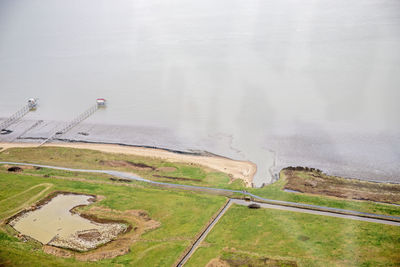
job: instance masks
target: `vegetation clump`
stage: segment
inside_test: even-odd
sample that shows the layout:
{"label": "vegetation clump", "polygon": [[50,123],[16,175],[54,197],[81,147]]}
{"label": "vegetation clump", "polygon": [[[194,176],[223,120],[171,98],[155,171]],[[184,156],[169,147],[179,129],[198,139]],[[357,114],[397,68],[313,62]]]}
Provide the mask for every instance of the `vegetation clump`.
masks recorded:
{"label": "vegetation clump", "polygon": [[132,180],[120,178],[110,177],[109,179],[112,181],[121,182],[125,182],[129,183],[133,181]]}
{"label": "vegetation clump", "polygon": [[326,175],[321,171],[317,169],[305,167],[289,167],[282,170],[282,172],[287,182],[283,188],[286,189],[307,193],[332,196],[348,199],[361,200],[366,200],[378,202],[393,203],[400,203],[400,184],[390,184],[371,182]]}
{"label": "vegetation clump", "polygon": [[14,166],[7,169],[9,172],[21,172],[24,170],[22,168],[17,166]]}

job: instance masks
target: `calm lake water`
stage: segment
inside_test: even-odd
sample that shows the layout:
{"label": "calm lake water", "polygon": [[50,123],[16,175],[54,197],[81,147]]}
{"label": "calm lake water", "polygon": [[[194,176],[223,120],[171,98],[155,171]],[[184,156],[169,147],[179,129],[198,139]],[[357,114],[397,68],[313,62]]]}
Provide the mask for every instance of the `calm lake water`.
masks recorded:
{"label": "calm lake water", "polygon": [[400,109],[398,102],[400,98],[400,0],[330,1],[299,1],[177,0],[169,1],[147,0],[116,1],[106,0],[69,1],[53,0],[0,0],[0,117],[6,117],[23,105],[28,97],[39,97],[40,106],[37,112],[27,115],[28,119],[69,120],[90,106],[98,96],[108,99],[108,108],[89,118],[87,123],[127,125],[160,129],[160,143],[165,129],[172,132],[185,148],[198,147],[230,157],[255,161],[259,167],[258,177],[267,176],[275,151],[279,159],[278,166],[297,163],[324,167],[329,171],[348,176],[359,174],[371,179],[399,177],[400,151],[399,147]]}

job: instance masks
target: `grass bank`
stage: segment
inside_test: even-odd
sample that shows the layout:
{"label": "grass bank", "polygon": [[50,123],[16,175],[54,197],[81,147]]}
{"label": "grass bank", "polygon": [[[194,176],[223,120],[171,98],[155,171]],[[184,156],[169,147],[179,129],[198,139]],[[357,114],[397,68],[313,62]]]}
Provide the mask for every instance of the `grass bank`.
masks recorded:
{"label": "grass bank", "polygon": [[283,188],[312,194],[333,196],[346,199],[361,200],[365,200],[377,202],[400,204],[400,184],[394,184],[370,182],[353,179],[348,179],[335,176],[326,175],[322,171],[318,170],[300,167],[289,167],[282,170],[281,174],[287,182]]}
{"label": "grass bank", "polygon": [[[288,181],[284,169],[280,174],[280,179],[276,182],[262,188],[257,188],[245,189],[248,191],[259,196],[272,199],[295,202],[343,209],[387,215],[400,216],[400,207],[393,205],[364,200],[356,200],[340,198],[339,197],[305,193],[297,193],[285,192],[284,189]],[[340,191],[340,186],[335,189]]]}

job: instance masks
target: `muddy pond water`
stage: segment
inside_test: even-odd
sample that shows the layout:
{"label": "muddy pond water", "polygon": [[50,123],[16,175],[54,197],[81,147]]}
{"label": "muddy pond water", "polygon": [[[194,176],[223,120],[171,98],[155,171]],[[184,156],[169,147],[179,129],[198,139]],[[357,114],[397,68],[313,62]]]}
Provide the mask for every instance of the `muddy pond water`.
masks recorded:
{"label": "muddy pond water", "polygon": [[23,235],[28,236],[44,244],[52,245],[81,251],[85,251],[97,247],[98,245],[106,243],[115,238],[119,233],[123,232],[127,229],[126,225],[118,223],[99,223],[91,221],[82,217],[78,214],[71,213],[71,209],[80,205],[87,205],[91,203],[92,196],[71,194],[58,194],[47,203],[38,209],[22,214],[11,221],[10,225]]}

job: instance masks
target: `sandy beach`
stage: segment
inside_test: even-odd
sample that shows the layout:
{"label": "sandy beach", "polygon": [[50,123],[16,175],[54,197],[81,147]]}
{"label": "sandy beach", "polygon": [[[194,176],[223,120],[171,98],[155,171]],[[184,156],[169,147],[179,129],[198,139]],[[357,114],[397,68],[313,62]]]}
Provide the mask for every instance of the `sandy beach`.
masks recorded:
{"label": "sandy beach", "polygon": [[[240,161],[218,156],[210,156],[183,154],[176,153],[160,149],[138,147],[104,144],[72,143],[52,143],[44,145],[44,147],[63,147],[95,150],[110,153],[118,153],[148,157],[158,158],[172,162],[177,162],[192,163],[225,173],[229,175],[234,179],[242,179],[247,187],[252,187],[253,178],[257,170],[257,165],[249,161]],[[1,150],[17,147],[37,147],[39,144],[31,143],[0,143]]]}

